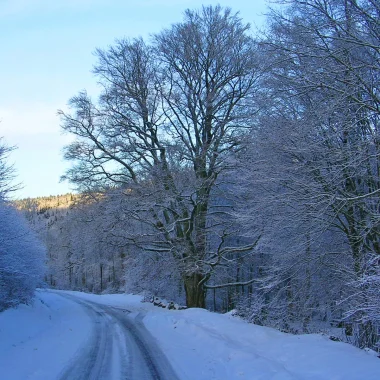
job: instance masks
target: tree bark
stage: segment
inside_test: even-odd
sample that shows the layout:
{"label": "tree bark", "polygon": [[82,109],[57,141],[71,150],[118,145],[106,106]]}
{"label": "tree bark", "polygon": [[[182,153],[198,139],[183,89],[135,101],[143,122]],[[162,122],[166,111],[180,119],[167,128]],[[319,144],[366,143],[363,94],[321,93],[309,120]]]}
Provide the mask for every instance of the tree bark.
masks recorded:
{"label": "tree bark", "polygon": [[206,290],[203,285],[202,281],[205,276],[200,273],[193,273],[183,277],[184,284],[186,296],[186,306],[190,308],[206,308]]}

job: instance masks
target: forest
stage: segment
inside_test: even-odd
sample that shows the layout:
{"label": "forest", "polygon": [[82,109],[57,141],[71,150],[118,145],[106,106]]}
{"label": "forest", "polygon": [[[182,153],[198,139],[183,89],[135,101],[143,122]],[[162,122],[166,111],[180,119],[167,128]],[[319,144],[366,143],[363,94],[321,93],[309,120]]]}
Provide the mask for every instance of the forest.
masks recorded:
{"label": "forest", "polygon": [[248,321],[290,332],[319,332],[335,328],[343,329],[346,342],[380,351],[380,29],[380,3],[376,0],[286,0],[269,10],[263,31],[252,30],[234,10],[217,6],[185,11],[182,21],[167,27],[149,40],[124,38],[105,49],[97,49],[93,72],[101,93],[96,99],[83,90],[69,100],[70,111],[59,111],[62,129],[75,139],[65,148],[64,157],[73,164],[63,177],[77,188],[76,194],[14,202],[47,248],[46,284],[50,287],[101,293],[118,292],[143,293],[148,297],[157,296],[188,306],[222,312],[233,311]]}

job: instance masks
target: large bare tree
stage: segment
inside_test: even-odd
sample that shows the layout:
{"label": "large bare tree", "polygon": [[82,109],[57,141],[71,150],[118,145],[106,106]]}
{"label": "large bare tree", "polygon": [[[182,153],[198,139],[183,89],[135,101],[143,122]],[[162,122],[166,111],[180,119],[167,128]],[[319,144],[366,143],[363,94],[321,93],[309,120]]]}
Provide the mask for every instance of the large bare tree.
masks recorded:
{"label": "large bare tree", "polygon": [[98,103],[94,103],[84,91],[70,100],[74,114],[60,112],[64,130],[77,136],[77,140],[67,147],[65,157],[77,163],[65,176],[83,190],[99,191],[116,186],[123,189],[126,196],[140,197],[135,209],[129,211],[130,216],[147,224],[146,236],[134,237],[136,244],[143,244],[145,249],[173,255],[178,265],[185,288],[188,306],[204,307],[206,285],[215,267],[222,263],[225,256],[249,251],[253,244],[247,244],[240,247],[229,247],[228,232],[220,231],[218,244],[208,242],[210,228],[215,224],[211,215],[211,198],[219,177],[230,168],[231,158],[238,149],[247,132],[253,111],[253,99],[258,75],[255,45],[248,33],[250,27],[228,9],[209,6],[197,11],[186,10],[183,22],[174,25],[155,36],[152,45],[148,45],[141,39],[119,41],[107,50],[97,50],[98,63],[93,70],[103,87]]}

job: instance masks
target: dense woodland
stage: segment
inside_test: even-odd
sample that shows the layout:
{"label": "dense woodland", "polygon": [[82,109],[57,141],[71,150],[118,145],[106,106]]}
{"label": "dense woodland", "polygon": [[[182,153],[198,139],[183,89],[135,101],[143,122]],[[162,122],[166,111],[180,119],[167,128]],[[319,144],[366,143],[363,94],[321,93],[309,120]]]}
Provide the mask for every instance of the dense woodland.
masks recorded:
{"label": "dense woodland", "polygon": [[24,200],[18,204],[48,249],[47,284],[52,287],[100,292],[121,291],[144,293],[159,296],[194,307],[202,307],[223,312],[233,309],[249,321],[294,332],[314,332],[341,326],[348,341],[358,346],[379,349],[380,323],[380,99],[380,4],[374,0],[287,0],[269,12],[265,31],[253,32],[234,11],[217,6],[185,11],[183,20],[155,35],[149,43],[141,39],[122,39],[106,49],[96,51],[97,62],[92,69],[101,88],[100,98],[94,100],[84,90],[69,100],[70,112],[60,112],[63,130],[76,138],[66,147],[65,158],[74,164],[63,177],[76,186],[79,195]]}

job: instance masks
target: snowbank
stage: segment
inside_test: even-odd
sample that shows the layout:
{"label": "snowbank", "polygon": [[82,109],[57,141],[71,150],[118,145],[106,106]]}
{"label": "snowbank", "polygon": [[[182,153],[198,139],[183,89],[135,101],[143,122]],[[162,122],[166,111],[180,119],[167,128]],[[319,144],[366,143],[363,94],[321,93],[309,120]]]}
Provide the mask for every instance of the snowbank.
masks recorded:
{"label": "snowbank", "polygon": [[328,379],[357,380],[362,379],[371,380],[380,379],[380,360],[348,344],[332,341],[321,335],[293,335],[282,333],[273,329],[250,324],[227,315],[220,315],[200,309],[189,309],[189,310],[167,313],[148,313],[143,322],[160,343],[175,369],[186,374],[185,379],[207,380],[214,379],[222,380],[243,379],[283,380],[296,379],[324,380]]}
{"label": "snowbank", "polygon": [[14,309],[9,309],[0,313],[0,378],[6,380],[48,380],[57,378],[65,365],[74,357],[76,353],[90,335],[91,331],[90,320],[83,308],[77,304],[49,292],[39,291],[32,305],[20,305]]}

